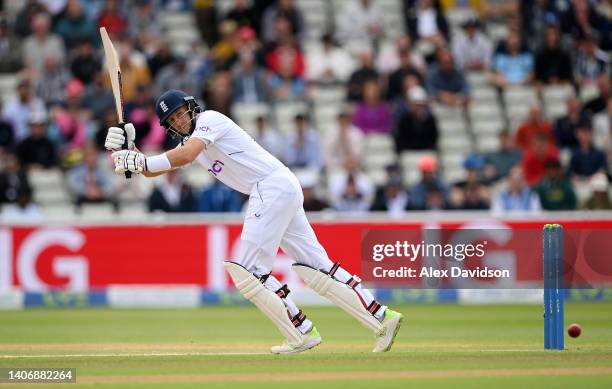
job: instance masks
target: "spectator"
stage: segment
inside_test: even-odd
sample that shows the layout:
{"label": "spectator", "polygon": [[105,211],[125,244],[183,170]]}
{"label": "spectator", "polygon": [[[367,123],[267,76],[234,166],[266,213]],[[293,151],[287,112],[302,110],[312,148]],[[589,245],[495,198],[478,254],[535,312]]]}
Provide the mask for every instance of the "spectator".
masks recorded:
{"label": "spectator", "polygon": [[374,69],[372,61],[372,56],[370,51],[364,51],[359,54],[359,59],[360,67],[353,72],[349,78],[347,88],[348,93],[347,96],[348,100],[352,102],[357,101],[362,99],[363,87],[366,82],[372,80],[378,81],[379,76],[378,72]]}
{"label": "spectator", "polygon": [[305,168],[318,169],[322,166],[320,141],[319,136],[315,129],[309,126],[306,117],[302,114],[297,114],[294,119],[295,127],[295,131],[290,135],[288,140],[284,159],[287,166],[291,168]]}
{"label": "spectator", "polygon": [[281,63],[281,67],[278,74],[274,74],[270,77],[269,84],[270,92],[274,102],[285,102],[300,101],[304,99],[306,95],[306,86],[302,77],[294,74],[293,57],[288,57]]}
{"label": "spectator", "polygon": [[597,172],[607,172],[607,163],[606,154],[593,146],[593,137],[592,130],[589,123],[582,123],[578,126],[577,131],[578,147],[573,149],[568,169],[568,173],[571,175],[572,179],[581,182],[586,181]]}
{"label": "spectator", "polygon": [[390,132],[391,126],[391,112],[389,104],[381,100],[381,93],[379,85],[377,81],[371,80],[364,83],[363,90],[363,100],[355,104],[354,112],[353,124],[365,134],[376,133],[386,133]]}
{"label": "spectator", "polygon": [[94,145],[89,145],[85,147],[83,154],[83,164],[73,168],[68,172],[70,188],[74,196],[75,200],[76,211],[81,213],[82,205],[86,203],[110,203],[116,213],[119,211],[119,203],[114,193],[112,182],[109,175],[98,163],[98,153]]}
{"label": "spectator", "polygon": [[[452,199],[456,198],[461,200],[460,201],[451,203],[451,208],[459,210],[484,210],[489,209],[488,192],[484,186],[472,182],[468,183],[462,188],[455,186],[453,187],[449,196]],[[456,194],[452,193],[456,191]]]}
{"label": "spectator", "polygon": [[204,188],[199,199],[199,212],[203,212],[207,213],[212,212],[240,212],[242,206],[239,194],[222,183],[218,180],[214,179],[211,184]]}
{"label": "spectator", "polygon": [[46,60],[43,68],[37,78],[35,84],[36,96],[40,98],[45,102],[47,106],[55,106],[60,105],[64,102],[65,98],[64,90],[71,77],[69,72],[63,67],[56,57],[50,55]]}
{"label": "spectator", "polygon": [[356,1],[346,2],[342,10],[337,16],[336,24],[337,28],[337,37],[343,44],[356,43],[370,45],[376,45],[379,40],[385,35],[386,24],[384,18],[384,13],[375,0],[360,0]]}
{"label": "spectator", "polygon": [[[396,37],[395,46],[385,45],[381,47],[376,58],[376,69],[382,74],[392,74],[402,70],[408,70],[415,71],[421,76],[425,73],[426,65],[422,54],[413,48],[413,43],[409,35],[403,34]],[[402,79],[405,77],[397,75],[396,78]],[[391,85],[391,81],[388,83]]]}
{"label": "spectator", "polygon": [[470,92],[468,84],[462,72],[456,68],[451,53],[446,49],[440,49],[437,53],[437,64],[433,66],[428,75],[427,80],[427,85],[428,93],[437,101],[445,105],[458,106],[467,106]]}
{"label": "spectator", "polygon": [[14,28],[17,35],[24,38],[32,34],[32,23],[35,17],[40,14],[47,12],[44,5],[35,0],[28,0],[24,6],[19,10],[16,16],[15,24]]}
{"label": "spectator", "polygon": [[47,169],[57,166],[57,153],[54,145],[47,136],[46,133],[48,123],[47,118],[47,114],[44,112],[33,112],[30,118],[30,135],[21,142],[17,147],[17,154],[21,163],[26,169],[35,168],[37,169],[42,168]]}
{"label": "spectator", "polygon": [[190,71],[187,66],[187,58],[183,56],[176,56],[174,62],[160,69],[155,79],[155,88],[159,94],[171,89],[179,90],[183,91],[189,95],[197,95],[198,89],[197,91],[198,85],[195,85],[193,81],[195,77]]}
{"label": "spectator", "polygon": [[544,45],[545,29],[549,25],[558,23],[560,16],[555,1],[543,0],[532,1],[530,0],[519,0],[521,24],[521,29],[529,38],[527,43],[533,52]]}
{"label": "spectator", "polygon": [[77,45],[76,54],[70,64],[70,68],[73,76],[80,80],[83,84],[88,85],[93,81],[95,74],[101,70],[101,64],[99,58],[98,59],[93,45],[90,41],[86,40]]}
{"label": "spectator", "polygon": [[573,79],[572,61],[569,54],[561,48],[559,31],[556,26],[550,26],[546,28],[545,45],[543,49],[539,51],[536,57],[535,72],[535,79],[540,82],[546,84],[572,83]]}
{"label": "spectator", "polygon": [[569,179],[564,174],[561,164],[557,158],[552,158],[546,162],[545,169],[546,173],[543,179],[537,185],[535,189],[539,196],[543,210],[572,210],[576,209],[577,202],[575,192]]}
{"label": "spectator", "polygon": [[[84,108],[91,112],[94,120],[101,121],[103,120],[106,113],[110,110],[115,110],[115,100],[111,90],[105,86],[105,83],[108,78],[107,72],[99,71],[94,74],[92,83],[86,86],[83,97]],[[115,116],[115,125],[117,120]]]}
{"label": "spectator", "polygon": [[[399,36],[397,43],[397,66],[395,66],[393,71],[388,78],[387,89],[387,100],[392,101],[404,97],[406,92],[405,81],[406,77],[417,77],[419,85],[423,83],[423,75],[425,71],[425,65],[423,57],[411,49],[410,39],[406,36]],[[385,69],[379,62],[378,69]],[[379,55],[379,61],[381,60]]]}
{"label": "spectator", "polygon": [[276,74],[288,71],[285,67],[289,67],[291,76],[304,76],[305,72],[305,59],[295,38],[290,29],[289,20],[283,17],[279,17],[275,22],[275,26],[278,32],[278,39],[269,45],[266,56],[266,65],[269,70]]}
{"label": "spectator", "polygon": [[[4,150],[11,150],[14,144],[14,137],[15,139],[13,127],[11,123],[3,117],[0,116],[0,159]],[[3,112],[2,107],[1,100],[0,103],[0,112]]]}
{"label": "spectator", "polygon": [[491,79],[491,84],[499,88],[504,88],[508,85],[524,85],[530,83],[533,77],[534,61],[533,55],[528,51],[521,50],[521,43],[520,36],[515,32],[510,32],[506,39],[505,50],[498,52],[494,55],[492,65],[493,75]]}
{"label": "spectator", "polygon": [[369,210],[374,194],[374,187],[368,176],[362,173],[359,168],[358,162],[354,160],[347,160],[343,171],[337,172],[331,175],[329,179],[329,192],[332,205],[337,211],[348,212],[363,212]]}
{"label": "spectator", "polygon": [[87,134],[90,133],[92,123],[89,120],[89,113],[83,107],[82,98],[84,90],[83,85],[77,80],[71,80],[66,87],[66,92],[67,99],[65,108],[58,108],[53,111],[52,129],[55,128],[56,134],[52,134],[52,139],[58,146],[62,162],[62,165],[70,167],[80,162],[82,157],[82,152],[87,140]]}
{"label": "spectator", "polygon": [[538,133],[533,136],[532,145],[524,154],[522,162],[523,173],[528,184],[532,186],[536,184],[544,177],[546,170],[547,162],[554,159],[558,159],[558,149],[549,140],[545,134],[541,133]]}
{"label": "spectator", "polygon": [[231,20],[236,23],[237,27],[249,27],[255,30],[258,28],[256,15],[255,11],[252,6],[250,6],[248,0],[234,0],[233,6],[230,9],[225,16],[225,20]]}
{"label": "spectator", "polygon": [[265,117],[263,116],[258,116],[256,120],[254,140],[266,150],[276,157],[282,160],[284,159],[283,154],[284,150],[283,139],[276,129],[270,128]]}
{"label": "spectator", "polygon": [[42,70],[45,62],[48,57],[54,57],[59,61],[63,61],[65,56],[65,50],[63,40],[58,36],[50,32],[50,19],[47,14],[42,13],[35,16],[32,22],[32,26],[33,34],[25,39],[23,43],[23,61],[25,65],[37,72]]}
{"label": "spectator", "polygon": [[583,208],[593,210],[608,210],[612,209],[612,203],[609,197],[609,182],[606,174],[602,172],[598,172],[593,175],[589,180],[589,184],[591,192],[591,197],[585,204]]}
{"label": "spectator", "polygon": [[520,162],[522,157],[521,151],[514,147],[510,133],[506,130],[499,133],[499,150],[484,154],[484,162],[485,160],[484,174],[487,180],[494,181],[498,180],[509,174],[510,170]]}
{"label": "spectator", "polygon": [[[87,16],[83,11],[79,0],[68,0],[65,9],[58,17],[54,25],[54,31],[63,38],[67,48],[70,49],[74,48],[79,42],[86,40],[93,42],[97,42],[97,32],[95,24]],[[123,70],[123,62],[120,62]]]}
{"label": "spectator", "polygon": [[355,67],[353,60],[345,49],[335,45],[331,34],[323,34],[320,44],[311,51],[307,53],[307,64],[306,68],[308,81],[326,84],[333,84],[346,82],[353,71]]}
{"label": "spectator", "polygon": [[171,64],[175,61],[175,57],[172,52],[169,42],[165,40],[160,40],[158,45],[153,55],[147,61],[149,70],[151,74],[151,76],[155,79],[159,71],[166,66]]}
{"label": "spectator", "polygon": [[538,134],[543,134],[549,143],[553,144],[555,143],[553,130],[551,124],[543,117],[540,105],[536,103],[531,106],[527,120],[522,124],[518,128],[515,135],[515,143],[517,147],[523,151],[527,150],[532,145],[534,137]]}
{"label": "spectator", "polygon": [[114,37],[123,35],[127,32],[128,28],[128,24],[126,20],[120,13],[119,4],[118,0],[108,0],[104,2],[104,7],[98,19],[98,27],[105,27],[108,32],[110,36]]}
{"label": "spectator", "polygon": [[[120,40],[117,44],[117,48],[122,75],[122,89],[123,97],[126,103],[133,101],[136,97],[140,88],[145,87],[151,84],[151,79],[149,71],[146,64],[145,58],[138,52],[133,50],[132,43],[128,40]],[[109,86],[111,81],[107,76],[105,79]]]}
{"label": "spectator", "polygon": [[316,175],[309,172],[305,172],[298,175],[299,180],[302,188],[304,200],[303,203],[304,210],[307,212],[319,212],[325,210],[329,208],[329,204],[317,196],[316,191],[317,178]]}
{"label": "spectator", "polygon": [[532,191],[525,181],[520,167],[516,166],[511,169],[505,181],[505,186],[493,199],[491,207],[492,212],[499,215],[516,212],[528,212],[535,213],[541,211],[541,206],[538,195]]}
{"label": "spectator", "polygon": [[146,0],[139,0],[133,3],[134,5],[129,12],[130,17],[127,18],[129,35],[133,40],[143,36],[149,39],[155,37],[159,37],[161,34],[159,23],[151,23],[152,20],[158,20],[157,8],[154,1]]}
{"label": "spectator", "polygon": [[601,112],[606,110],[608,98],[612,97],[610,94],[610,79],[608,75],[602,73],[597,79],[596,83],[599,95],[585,103],[583,110],[590,115],[595,115]]}
{"label": "spectator", "polygon": [[407,107],[399,116],[398,120],[394,125],[394,135],[396,150],[399,153],[406,150],[435,150],[437,147],[438,133],[438,129],[435,117],[431,113],[427,105],[427,96],[425,90],[419,86],[409,89],[406,103]]}
{"label": "spectator", "polygon": [[489,69],[490,65],[490,61],[492,54],[492,44],[489,38],[479,30],[480,26],[479,20],[475,18],[471,18],[462,24],[465,34],[461,35],[454,39],[453,46],[453,55],[458,68],[467,71],[485,71]]}
{"label": "spectator", "polygon": [[197,1],[193,2],[189,1],[187,5],[193,7],[192,11],[195,17],[195,21],[203,41],[206,45],[206,47],[212,47],[217,39],[216,31],[218,10],[217,9],[217,2],[213,1],[209,1]]}
{"label": "spectator", "polygon": [[219,30],[221,37],[212,47],[210,52],[210,56],[214,64],[216,69],[224,70],[228,70],[234,62],[237,48],[237,35],[236,37],[237,26],[232,20],[227,20],[220,23]]}
{"label": "spectator", "polygon": [[449,26],[439,4],[433,0],[415,0],[411,6],[404,5],[407,27],[410,35],[416,39],[422,39],[431,43],[435,46],[439,46],[449,40]]}
{"label": "spectator", "polygon": [[609,21],[601,17],[595,10],[588,0],[573,0],[564,15],[564,32],[569,34],[576,40],[580,40],[589,34],[594,33],[602,37],[602,45],[605,50],[610,50],[609,44],[610,40],[608,35],[609,31]]}
{"label": "spectator", "polygon": [[0,13],[0,73],[13,73],[19,71],[22,67],[22,57],[23,57],[21,44],[10,30],[6,16]]}
{"label": "spectator", "polygon": [[588,116],[583,112],[580,100],[572,95],[567,100],[567,114],[556,121],[554,127],[554,131],[557,145],[561,148],[570,148],[574,147],[578,144],[576,136],[576,129],[579,123],[587,120]]}
{"label": "spectator", "polygon": [[238,56],[239,60],[237,65],[233,68],[232,93],[232,101],[242,103],[259,103],[268,101],[269,97],[267,87],[266,74],[264,69],[258,66],[256,62],[255,53],[248,48],[239,52]]}
{"label": "spectator", "polygon": [[375,211],[386,211],[392,216],[402,216],[409,206],[409,199],[406,189],[403,184],[401,174],[397,165],[391,165],[387,167],[387,179],[384,186],[377,188],[376,194],[370,210]]}
{"label": "spectator", "polygon": [[5,203],[15,203],[18,197],[18,193],[25,191],[31,191],[31,187],[25,170],[19,163],[17,156],[11,153],[7,153],[5,157],[3,170],[0,170],[0,204]]}
{"label": "spectator", "polygon": [[595,147],[607,152],[609,161],[612,156],[612,128],[611,124],[612,114],[612,98],[609,98],[607,104],[607,109],[601,112],[593,117],[593,143]]}
{"label": "spectator", "polygon": [[184,182],[179,172],[175,170],[167,172],[156,184],[148,200],[148,204],[149,212],[164,212],[168,213],[195,212],[197,209],[197,202],[192,189],[188,184]]}
{"label": "spectator", "polygon": [[436,176],[437,164],[437,160],[434,156],[426,155],[419,159],[418,164],[419,169],[421,172],[421,180],[410,188],[408,192],[409,196],[410,209],[417,210],[423,210],[427,208],[429,193],[435,190],[441,192],[445,203],[448,190],[446,184]]}
{"label": "spectator", "polygon": [[272,42],[279,39],[278,30],[274,29],[274,21],[281,17],[287,20],[291,33],[298,41],[302,40],[306,28],[304,18],[302,13],[292,0],[277,0],[275,4],[270,6],[264,11],[262,25],[262,35],[264,42]]}
{"label": "spectator", "polygon": [[337,118],[337,125],[330,137],[325,141],[326,155],[326,166],[329,171],[337,170],[343,167],[348,160],[361,160],[363,148],[363,135],[361,131],[351,123],[350,114],[346,111],[342,111]]}
{"label": "spectator", "polygon": [[575,72],[574,74],[577,84],[582,85],[591,84],[595,84],[600,75],[604,75],[609,73],[609,55],[598,47],[599,42],[597,37],[592,34],[588,34],[579,44],[574,66]]}
{"label": "spectator", "polygon": [[230,71],[217,71],[211,75],[207,83],[203,92],[204,100],[207,104],[207,109],[215,110],[228,116],[230,115],[231,101],[232,96],[231,84],[232,80]]}
{"label": "spectator", "polygon": [[16,98],[8,102],[4,107],[2,114],[3,119],[10,123],[14,131],[14,138],[15,142],[19,142],[29,135],[29,118],[32,112],[46,111],[44,103],[40,98],[33,96],[31,88],[31,84],[28,79],[24,78],[17,83],[17,94]]}
{"label": "spectator", "polygon": [[0,213],[0,221],[4,223],[16,224],[20,223],[31,224],[37,224],[41,222],[42,214],[39,207],[32,202],[32,192],[30,188],[20,188],[17,193],[15,204],[10,204],[3,207]]}

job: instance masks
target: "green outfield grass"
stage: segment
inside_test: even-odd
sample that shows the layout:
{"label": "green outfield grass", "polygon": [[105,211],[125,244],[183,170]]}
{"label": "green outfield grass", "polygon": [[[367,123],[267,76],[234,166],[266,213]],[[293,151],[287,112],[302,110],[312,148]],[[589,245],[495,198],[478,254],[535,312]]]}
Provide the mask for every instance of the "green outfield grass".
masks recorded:
{"label": "green outfield grass", "polygon": [[[226,387],[267,388],[286,386],[328,388],[381,387],[390,388],[423,387],[544,387],[612,387],[612,304],[593,303],[567,304],[566,323],[577,322],[583,326],[583,335],[577,339],[566,338],[566,351],[544,351],[542,344],[542,307],[538,305],[501,305],[487,306],[419,305],[395,307],[405,315],[405,321],[393,349],[387,354],[372,354],[373,339],[370,333],[341,311],[331,307],[307,308],[306,312],[316,323],[324,342],[315,349],[298,355],[276,356],[268,354],[269,347],[281,340],[269,322],[252,307],[223,307],[151,310],[89,309],[63,310],[36,309],[0,312],[0,367],[69,367],[77,369],[77,384],[64,387],[215,388]],[[22,384],[14,387],[24,388],[29,386]]]}

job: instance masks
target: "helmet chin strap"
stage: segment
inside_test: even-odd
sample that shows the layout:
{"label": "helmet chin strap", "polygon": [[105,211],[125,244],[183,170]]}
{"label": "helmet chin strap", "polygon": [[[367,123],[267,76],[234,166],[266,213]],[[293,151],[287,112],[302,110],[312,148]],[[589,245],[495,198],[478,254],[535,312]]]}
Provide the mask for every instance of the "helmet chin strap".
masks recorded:
{"label": "helmet chin strap", "polygon": [[187,105],[188,109],[187,112],[191,118],[189,118],[190,124],[190,129],[189,134],[185,135],[179,132],[170,125],[166,126],[166,130],[170,132],[170,135],[174,138],[181,138],[181,145],[184,145],[187,139],[192,135],[195,130],[197,114],[199,114],[201,111],[198,106],[192,106],[189,104]]}

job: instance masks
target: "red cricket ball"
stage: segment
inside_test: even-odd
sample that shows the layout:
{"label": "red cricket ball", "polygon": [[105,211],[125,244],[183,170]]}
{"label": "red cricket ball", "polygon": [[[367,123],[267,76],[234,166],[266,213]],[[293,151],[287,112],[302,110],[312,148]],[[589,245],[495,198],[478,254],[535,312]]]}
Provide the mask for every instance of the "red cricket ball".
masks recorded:
{"label": "red cricket ball", "polygon": [[573,338],[578,338],[576,337],[580,336],[582,330],[579,324],[572,324],[568,326],[567,331],[569,336]]}

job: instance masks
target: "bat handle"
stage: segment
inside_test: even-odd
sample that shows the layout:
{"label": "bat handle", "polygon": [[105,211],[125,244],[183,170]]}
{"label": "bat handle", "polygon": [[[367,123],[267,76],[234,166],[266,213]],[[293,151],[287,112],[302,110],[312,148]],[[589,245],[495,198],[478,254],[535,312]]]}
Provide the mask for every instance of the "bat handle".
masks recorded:
{"label": "bat handle", "polygon": [[[124,150],[129,148],[128,145],[129,139],[128,141],[128,136],[126,132],[124,127],[125,125],[125,123],[119,123],[119,127],[123,130],[123,133],[125,140],[122,146],[122,150],[123,148]],[[124,174],[126,179],[130,179],[132,175],[133,174],[129,171],[125,171]]]}

